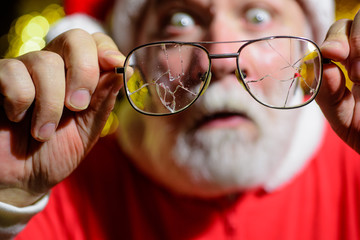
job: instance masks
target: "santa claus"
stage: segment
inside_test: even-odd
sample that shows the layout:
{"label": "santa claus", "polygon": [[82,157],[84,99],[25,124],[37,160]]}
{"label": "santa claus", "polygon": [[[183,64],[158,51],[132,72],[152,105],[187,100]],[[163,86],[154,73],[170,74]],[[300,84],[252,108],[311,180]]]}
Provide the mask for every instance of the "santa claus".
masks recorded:
{"label": "santa claus", "polygon": [[[325,239],[358,239],[360,218],[358,199],[360,188],[360,157],[350,146],[357,149],[356,141],[345,139],[340,121],[345,118],[333,112],[334,101],[330,82],[336,78],[344,79],[334,64],[324,67],[324,90],[320,91],[318,101],[330,125],[315,102],[299,109],[287,110],[275,110],[259,104],[246,92],[236,78],[236,66],[231,59],[216,59],[211,66],[212,80],[205,93],[187,110],[170,116],[156,117],[141,114],[133,109],[125,98],[120,100],[120,106],[116,111],[120,123],[116,133],[97,140],[90,133],[86,155],[71,163],[74,170],[65,180],[60,181],[61,164],[50,161],[56,178],[53,182],[58,183],[47,195],[42,195],[32,205],[20,208],[10,202],[0,203],[0,219],[4,219],[0,236],[12,237],[17,234],[16,239]],[[146,43],[171,39],[194,41],[224,41],[255,38],[278,35],[309,37],[320,45],[334,20],[334,2],[330,0],[240,0],[186,0],[88,1],[65,1],[65,9],[69,15],[54,26],[48,36],[50,43],[45,50],[57,52],[64,60],[67,85],[74,71],[70,59],[81,48],[84,55],[98,59],[100,80],[89,104],[80,110],[69,104],[64,112],[55,133],[57,142],[72,139],[72,134],[65,132],[72,120],[79,124],[79,132],[98,132],[85,113],[100,111],[93,96],[114,96],[103,90],[107,73],[125,59],[122,54],[128,54],[132,48]],[[336,22],[330,29],[327,43],[322,49],[324,57],[339,61],[342,55],[335,50],[346,50],[334,47],[330,40],[348,33],[345,28],[359,29],[356,18],[353,22],[349,20]],[[71,44],[93,36],[98,51],[93,54],[80,44]],[[264,64],[242,66],[247,76],[255,75]],[[210,48],[215,52],[235,52],[229,45],[221,44]],[[64,149],[63,159],[71,158],[72,152],[57,145],[56,151]],[[53,138],[43,139],[44,145],[36,145],[36,150],[52,144]],[[119,49],[101,50],[113,44],[106,35],[110,35]],[[51,147],[48,159],[61,159]],[[85,94],[77,96],[85,101]]]}

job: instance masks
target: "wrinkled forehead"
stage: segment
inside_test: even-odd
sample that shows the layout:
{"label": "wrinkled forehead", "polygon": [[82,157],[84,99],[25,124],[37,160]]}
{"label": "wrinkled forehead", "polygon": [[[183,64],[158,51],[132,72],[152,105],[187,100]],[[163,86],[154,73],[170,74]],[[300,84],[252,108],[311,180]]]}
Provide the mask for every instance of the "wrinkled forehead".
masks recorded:
{"label": "wrinkled forehead", "polygon": [[271,2],[275,4],[277,3],[281,4],[282,2],[291,1],[297,1],[295,0],[152,0],[153,4],[156,6],[160,6],[164,4],[175,3],[181,4],[185,4],[190,7],[195,6],[201,6],[206,7],[204,6],[210,7],[214,7],[219,3],[223,2],[227,2],[233,5],[240,4],[245,2],[249,3],[254,2]]}

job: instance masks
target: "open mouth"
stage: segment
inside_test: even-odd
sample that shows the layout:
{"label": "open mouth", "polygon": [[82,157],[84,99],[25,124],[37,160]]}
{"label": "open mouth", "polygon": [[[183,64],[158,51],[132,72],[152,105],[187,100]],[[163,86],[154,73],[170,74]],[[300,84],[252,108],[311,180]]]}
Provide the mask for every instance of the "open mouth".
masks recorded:
{"label": "open mouth", "polygon": [[196,128],[236,128],[241,126],[252,121],[248,116],[242,113],[234,112],[218,112],[211,115],[206,116],[199,121],[196,125]]}

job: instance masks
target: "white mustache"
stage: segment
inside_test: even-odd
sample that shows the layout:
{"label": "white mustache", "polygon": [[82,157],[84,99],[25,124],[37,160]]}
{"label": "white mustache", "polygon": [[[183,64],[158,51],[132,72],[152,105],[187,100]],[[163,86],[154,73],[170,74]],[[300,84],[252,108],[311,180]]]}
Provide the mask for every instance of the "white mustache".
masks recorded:
{"label": "white mustache", "polygon": [[210,117],[220,113],[238,114],[248,118],[253,121],[258,125],[264,120],[269,113],[270,109],[262,105],[252,98],[250,94],[239,84],[238,85],[234,84],[231,86],[222,84],[220,81],[211,83],[205,93],[201,96],[197,100],[190,109],[192,118],[197,122],[201,121],[202,119]]}

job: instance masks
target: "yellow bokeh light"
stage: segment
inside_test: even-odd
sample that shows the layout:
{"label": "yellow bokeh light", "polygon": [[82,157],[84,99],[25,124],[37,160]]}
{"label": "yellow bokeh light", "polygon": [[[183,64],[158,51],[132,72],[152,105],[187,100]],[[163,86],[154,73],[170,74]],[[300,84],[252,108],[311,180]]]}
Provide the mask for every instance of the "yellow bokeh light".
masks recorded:
{"label": "yellow bokeh light", "polygon": [[15,34],[17,35],[21,35],[22,32],[24,27],[30,20],[33,16],[29,14],[26,14],[22,16],[17,19],[15,25]]}
{"label": "yellow bokeh light", "polygon": [[115,132],[119,124],[119,122],[118,118],[114,112],[111,112],[103,129],[100,136],[103,137],[107,135],[111,134]]}
{"label": "yellow bokeh light", "polygon": [[45,32],[43,28],[38,24],[33,22],[29,22],[23,30],[21,36],[21,38],[24,43],[28,41],[33,38],[37,37],[41,37],[42,38],[46,35],[47,31]]}
{"label": "yellow bokeh light", "polygon": [[42,50],[41,49],[40,45],[37,42],[30,40],[26,42],[20,47],[18,55],[22,55],[32,51]]}
{"label": "yellow bokeh light", "polygon": [[56,4],[51,4],[42,11],[41,15],[45,17],[48,21],[50,25],[52,24],[61,18],[65,16],[65,14],[64,9],[60,6]]}
{"label": "yellow bokeh light", "polygon": [[24,30],[27,31],[27,34],[32,37],[45,37],[49,30],[50,25],[49,24],[48,20],[44,17],[39,15],[40,16],[36,16],[31,19],[28,24],[25,28]]}
{"label": "yellow bokeh light", "polygon": [[51,24],[65,16],[63,8],[59,5],[55,4],[52,4],[47,7],[40,13],[38,12],[34,12],[30,14],[26,14],[18,18],[15,23],[10,30],[8,35],[9,39],[9,48],[7,53],[5,57],[16,57],[32,51],[40,50],[46,45],[45,38],[49,30]]}

